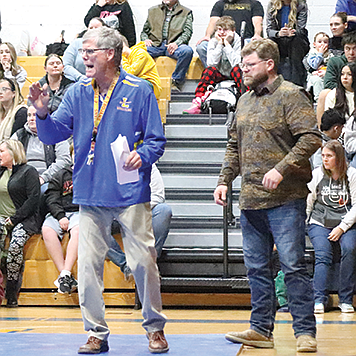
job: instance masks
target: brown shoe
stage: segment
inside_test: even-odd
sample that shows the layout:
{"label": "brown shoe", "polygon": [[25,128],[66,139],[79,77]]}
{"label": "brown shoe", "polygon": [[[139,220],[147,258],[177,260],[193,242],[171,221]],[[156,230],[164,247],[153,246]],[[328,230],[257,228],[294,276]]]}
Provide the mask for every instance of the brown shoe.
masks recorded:
{"label": "brown shoe", "polygon": [[242,332],[230,332],[225,335],[225,338],[229,341],[236,343],[241,343],[245,345],[254,347],[263,348],[273,348],[274,346],[274,340],[272,336],[271,337],[267,337],[251,329],[249,329]]}
{"label": "brown shoe", "polygon": [[106,352],[109,350],[108,342],[106,340],[102,340],[91,335],[88,339],[87,343],[80,347],[78,351],[78,354],[97,354],[101,353]]}
{"label": "brown shoe", "polygon": [[164,335],[164,331],[157,331],[155,332],[147,333],[147,336],[149,340],[149,344],[148,348],[151,353],[164,353],[168,351],[169,349],[168,343]]}

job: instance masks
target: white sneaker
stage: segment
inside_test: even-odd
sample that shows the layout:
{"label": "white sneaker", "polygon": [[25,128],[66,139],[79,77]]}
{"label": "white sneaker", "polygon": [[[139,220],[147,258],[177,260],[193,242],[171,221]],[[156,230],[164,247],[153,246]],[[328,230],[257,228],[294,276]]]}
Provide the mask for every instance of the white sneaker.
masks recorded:
{"label": "white sneaker", "polygon": [[323,314],[324,312],[324,307],[323,303],[315,303],[314,308],[314,313],[317,314]]}
{"label": "white sneaker", "polygon": [[354,306],[353,308],[352,304],[343,303],[339,303],[338,307],[340,308],[342,313],[354,313]]}

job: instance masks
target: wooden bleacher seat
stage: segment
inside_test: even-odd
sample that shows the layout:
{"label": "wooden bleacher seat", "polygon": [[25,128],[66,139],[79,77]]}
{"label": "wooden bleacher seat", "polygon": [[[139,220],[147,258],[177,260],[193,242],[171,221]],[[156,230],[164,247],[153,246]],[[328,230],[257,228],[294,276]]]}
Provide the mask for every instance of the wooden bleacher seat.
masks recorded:
{"label": "wooden bleacher seat", "polygon": [[[176,60],[163,56],[162,56],[155,59],[157,67],[158,72],[161,77],[170,77],[174,71],[176,66]],[[204,67],[199,58],[194,56],[190,64],[189,69],[187,73],[186,79],[200,80]]]}
{"label": "wooden bleacher seat", "polygon": [[[23,279],[22,288],[39,288],[43,289],[50,288],[55,288],[53,282],[58,276],[58,272],[48,253],[41,234],[37,234],[32,236],[26,244],[24,249],[25,269]],[[113,289],[118,288],[131,288],[133,287],[132,283],[127,283],[124,279],[123,275],[118,267],[108,260],[105,263],[105,269],[109,271],[104,271],[104,282],[105,288]],[[62,244],[63,252],[65,252],[69,239],[68,234],[65,234]],[[122,247],[122,243],[120,235],[114,236]],[[77,272],[77,267],[75,263],[73,270],[73,274],[76,278]]]}
{"label": "wooden bleacher seat", "polygon": [[45,75],[44,64],[46,57],[47,56],[19,56],[17,59],[17,63],[24,68],[27,72],[27,76],[30,77],[42,77]]}
{"label": "wooden bleacher seat", "polygon": [[26,102],[27,102],[27,97],[29,93],[29,88],[31,85],[31,84],[36,82],[40,80],[43,77],[27,77],[26,81],[25,81],[24,85],[21,90],[21,93]]}

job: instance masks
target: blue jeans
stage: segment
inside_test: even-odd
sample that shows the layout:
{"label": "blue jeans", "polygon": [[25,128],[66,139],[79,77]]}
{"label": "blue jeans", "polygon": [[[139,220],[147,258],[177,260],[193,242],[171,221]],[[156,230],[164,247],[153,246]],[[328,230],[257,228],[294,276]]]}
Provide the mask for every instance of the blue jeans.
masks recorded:
{"label": "blue jeans", "polygon": [[207,53],[208,41],[204,41],[202,42],[196,46],[196,50],[198,54],[201,61],[205,68],[207,67]]}
{"label": "blue jeans", "polygon": [[186,74],[189,68],[189,66],[193,56],[193,51],[191,47],[182,43],[171,56],[167,50],[166,42],[164,41],[159,47],[147,46],[147,52],[154,58],[162,56],[166,56],[177,60],[177,62],[175,70],[172,74],[172,79],[180,84],[184,83]]}
{"label": "blue jeans", "polygon": [[328,236],[332,230],[315,224],[310,224],[308,227],[308,233],[315,250],[315,260],[314,283],[315,302],[326,305],[328,298],[328,285],[331,269],[333,262],[334,249],[333,248],[336,244],[340,244],[341,252],[341,257],[339,275],[339,299],[340,303],[352,304],[355,278],[354,277],[354,271],[356,259],[356,228],[352,228],[342,234],[338,242],[332,242],[328,240]]}
{"label": "blue jeans", "polygon": [[[161,203],[156,205],[152,210],[152,224],[153,232],[155,239],[155,248],[157,252],[157,258],[159,258],[161,254],[163,247],[168,235],[172,215],[172,211],[170,206],[165,203]],[[122,270],[123,272],[126,265],[126,259],[125,254],[122,250],[120,246],[113,237],[112,239],[112,243],[110,248],[106,256]]]}
{"label": "blue jeans", "polygon": [[252,310],[250,320],[250,328],[268,337],[273,333],[276,308],[276,300],[272,264],[272,255],[273,245],[276,244],[280,260],[281,268],[285,275],[285,282],[287,287],[288,303],[293,319],[293,328],[296,337],[305,334],[311,335],[315,337],[316,329],[314,310],[313,290],[311,280],[308,274],[304,257],[305,249],[305,229],[306,207],[304,199],[298,199],[278,207],[260,210],[242,210],[240,219],[243,236],[244,263],[247,269],[251,293]]}

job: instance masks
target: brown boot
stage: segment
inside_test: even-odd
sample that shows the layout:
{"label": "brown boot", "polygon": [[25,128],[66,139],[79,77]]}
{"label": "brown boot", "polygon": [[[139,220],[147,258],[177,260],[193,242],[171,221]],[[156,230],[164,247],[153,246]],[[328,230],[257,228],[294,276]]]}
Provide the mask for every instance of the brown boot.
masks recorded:
{"label": "brown boot", "polygon": [[108,342],[106,340],[102,340],[91,335],[88,339],[87,343],[80,347],[78,351],[78,354],[97,354],[101,353],[106,352],[109,350]]}
{"label": "brown boot", "polygon": [[168,351],[169,349],[168,343],[164,335],[163,329],[162,331],[158,331],[149,333],[147,333],[147,336],[149,340],[149,351],[152,353],[164,353]]}

